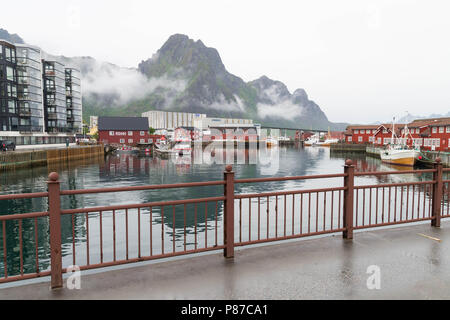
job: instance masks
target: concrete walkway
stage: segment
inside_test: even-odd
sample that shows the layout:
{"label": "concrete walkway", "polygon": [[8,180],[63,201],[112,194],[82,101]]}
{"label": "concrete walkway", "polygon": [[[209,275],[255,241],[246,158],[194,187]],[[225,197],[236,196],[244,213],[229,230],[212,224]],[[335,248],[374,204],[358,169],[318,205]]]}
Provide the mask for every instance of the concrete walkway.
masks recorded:
{"label": "concrete walkway", "polygon": [[[361,232],[355,233],[355,240],[343,240],[341,235],[241,249],[237,251],[234,259],[229,260],[223,259],[222,252],[144,265],[135,265],[131,268],[81,275],[81,290],[49,290],[49,282],[38,283],[0,289],[0,300],[9,299],[450,299],[450,222],[443,222],[441,228],[433,228],[427,224]],[[381,273],[381,289],[368,290],[366,282],[369,276],[366,269],[371,265],[378,265]],[[431,239],[427,235],[441,240]]]}

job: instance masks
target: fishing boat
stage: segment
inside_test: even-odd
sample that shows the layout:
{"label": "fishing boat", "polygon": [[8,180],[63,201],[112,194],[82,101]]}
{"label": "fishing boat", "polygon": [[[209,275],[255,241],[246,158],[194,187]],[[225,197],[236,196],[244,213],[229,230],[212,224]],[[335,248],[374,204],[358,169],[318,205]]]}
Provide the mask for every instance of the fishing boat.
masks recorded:
{"label": "fishing boat", "polygon": [[192,151],[191,144],[188,142],[177,142],[179,143],[169,144],[161,144],[157,146],[155,144],[155,154],[159,155],[160,156],[167,157],[173,155],[183,156],[186,155],[191,155]]}
{"label": "fishing boat", "polygon": [[320,142],[318,137],[316,135],[312,135],[314,136],[309,137],[304,141],[304,145],[307,146],[315,146]]}
{"label": "fishing boat", "polygon": [[271,136],[267,137],[266,141],[266,145],[267,147],[278,146],[279,142],[278,139],[275,138]]}
{"label": "fishing boat", "polygon": [[[380,157],[382,162],[399,165],[414,166],[418,157],[420,153],[419,149],[413,148],[409,148],[406,144],[406,138],[400,139],[395,135],[395,126],[393,121],[392,128],[392,137],[390,142],[386,149],[380,151]],[[406,124],[405,127],[404,134],[407,134],[408,130]]]}

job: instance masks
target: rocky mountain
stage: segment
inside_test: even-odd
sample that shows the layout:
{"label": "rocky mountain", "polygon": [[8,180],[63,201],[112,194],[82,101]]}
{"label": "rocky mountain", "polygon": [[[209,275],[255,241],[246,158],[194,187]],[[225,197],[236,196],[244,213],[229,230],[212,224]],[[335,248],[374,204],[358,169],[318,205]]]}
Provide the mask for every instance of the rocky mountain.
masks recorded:
{"label": "rocky mountain", "polygon": [[[83,118],[88,121],[90,115],[132,115],[139,116],[142,112],[150,110],[182,111],[187,112],[205,113],[209,116],[224,117],[249,118],[264,125],[302,128],[341,129],[345,128],[345,124],[331,123],[318,105],[309,99],[304,89],[298,89],[291,93],[283,83],[263,76],[253,81],[247,82],[227,71],[216,49],[208,47],[200,40],[195,41],[183,34],[173,34],[151,58],[143,61],[135,68],[125,68],[106,62],[101,62],[91,57],[74,57],[54,56],[44,52],[44,58],[57,60],[81,70],[83,98]],[[21,37],[6,32],[5,36],[13,37]]]}
{"label": "rocky mountain", "polygon": [[303,126],[304,127],[325,128],[329,126],[333,128],[340,127],[343,125],[330,123],[324,113],[317,104],[310,100],[304,89],[297,89],[292,95],[282,82],[269,79],[265,76],[247,83],[240,78],[227,71],[216,49],[205,46],[201,40],[195,41],[183,34],[176,34],[171,36],[152,58],[140,63],[138,69],[151,80],[161,79],[178,80],[186,85],[177,92],[160,90],[158,102],[154,107],[160,109],[205,113],[212,116],[251,118],[266,125],[293,127]]}
{"label": "rocky mountain", "polygon": [[0,39],[6,40],[6,41],[14,43],[18,43],[23,44],[24,42],[24,41],[19,35],[15,34],[10,34],[7,30],[0,28]]}

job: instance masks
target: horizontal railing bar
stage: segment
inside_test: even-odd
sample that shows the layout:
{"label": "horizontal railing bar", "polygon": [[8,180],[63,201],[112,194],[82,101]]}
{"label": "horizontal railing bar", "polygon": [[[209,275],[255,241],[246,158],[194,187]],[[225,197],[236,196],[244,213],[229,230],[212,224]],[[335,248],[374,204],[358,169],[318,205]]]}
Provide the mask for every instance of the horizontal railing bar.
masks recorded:
{"label": "horizontal railing bar", "polygon": [[[107,267],[125,264],[130,263],[134,263],[171,257],[183,255],[217,250],[224,249],[226,245],[220,245],[206,248],[202,248],[191,250],[176,252],[169,253],[150,256],[145,256],[138,258],[133,258],[125,260],[119,260],[108,262],[79,266],[80,270],[85,270],[99,268]],[[63,273],[67,273],[67,268],[63,268],[62,271]]]}
{"label": "horizontal railing bar", "polygon": [[436,169],[425,169],[423,170],[416,170],[388,171],[383,171],[377,172],[379,171],[371,172],[355,172],[354,175],[357,176],[365,176],[370,175],[375,176],[382,175],[401,174],[409,174],[414,173],[412,174],[431,173],[436,172]]}
{"label": "horizontal railing bar", "polygon": [[25,219],[29,218],[42,217],[49,216],[49,213],[47,212],[35,212],[31,213],[16,214],[6,215],[0,215],[0,221],[13,220]]}
{"label": "horizontal railing bar", "polygon": [[258,178],[238,179],[234,180],[234,183],[246,183],[265,182],[281,181],[296,180],[319,179],[322,178],[335,178],[344,177],[347,175],[345,174],[325,174],[324,175],[320,175],[298,176],[282,177],[262,178]]}
{"label": "horizontal railing bar", "polygon": [[385,226],[394,225],[400,224],[417,222],[429,220],[431,220],[435,217],[431,216],[433,217],[416,218],[416,219],[405,220],[392,222],[388,222],[384,223],[374,224],[359,226],[354,227],[354,229],[360,229],[373,228]]}
{"label": "horizontal railing bar", "polygon": [[166,201],[152,202],[140,204],[136,204],[122,205],[111,206],[93,207],[87,208],[71,209],[61,210],[61,214],[72,214],[92,212],[107,211],[117,210],[132,209],[161,206],[177,205],[195,203],[222,201],[226,199],[223,195],[219,197],[214,197],[190,199]]}
{"label": "horizontal railing bar", "polygon": [[402,183],[382,184],[366,185],[362,185],[354,186],[354,189],[368,189],[372,188],[391,187],[418,185],[429,184],[434,184],[437,182],[434,180],[430,180],[430,181],[410,182]]}
{"label": "horizontal railing bar", "polygon": [[114,192],[137,191],[147,190],[162,189],[177,188],[192,187],[196,187],[218,185],[224,185],[225,181],[220,180],[218,181],[196,182],[187,183],[171,184],[152,185],[140,186],[119,187],[111,188],[84,189],[86,190],[78,189],[80,190],[63,190],[59,193],[62,195],[73,195],[82,194],[101,193]]}
{"label": "horizontal railing bar", "polygon": [[443,168],[443,172],[450,172],[450,168]]}
{"label": "horizontal railing bar", "polygon": [[31,279],[43,277],[48,276],[51,274],[51,271],[45,271],[38,273],[34,273],[21,275],[15,276],[11,276],[0,278],[0,283],[5,283],[15,281]]}
{"label": "horizontal railing bar", "polygon": [[335,187],[333,188],[312,189],[298,190],[285,191],[275,192],[263,193],[243,194],[239,194],[235,195],[235,199],[254,198],[263,197],[267,197],[279,195],[301,194],[308,193],[325,192],[336,191],[345,190],[348,188],[344,187]]}
{"label": "horizontal railing bar", "polygon": [[9,200],[16,199],[33,198],[48,197],[48,192],[40,192],[36,193],[32,193],[14,194],[0,195],[0,200]]}
{"label": "horizontal railing bar", "polygon": [[307,237],[325,234],[341,232],[347,230],[344,228],[338,228],[340,229],[335,229],[316,232],[309,233],[305,234],[299,234],[287,236],[271,238],[241,242],[236,243],[233,245],[238,246],[242,246],[255,244],[269,242],[285,240],[298,238]]}

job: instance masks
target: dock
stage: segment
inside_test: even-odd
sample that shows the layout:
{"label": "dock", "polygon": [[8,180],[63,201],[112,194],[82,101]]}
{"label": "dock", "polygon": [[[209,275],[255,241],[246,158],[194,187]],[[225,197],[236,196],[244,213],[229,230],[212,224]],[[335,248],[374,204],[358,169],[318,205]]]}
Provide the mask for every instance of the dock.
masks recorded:
{"label": "dock", "polygon": [[[450,299],[450,259],[446,253],[450,251],[450,223],[444,222],[440,228],[432,228],[429,223],[405,227],[358,232],[354,241],[344,240],[340,235],[248,248],[237,250],[234,259],[223,259],[221,252],[202,255],[136,265],[105,271],[81,271],[81,290],[67,290],[65,279],[64,289],[50,290],[48,278],[43,278],[40,283],[33,283],[29,281],[0,285],[0,300],[17,299],[191,299],[377,299]],[[366,272],[371,265],[379,266],[380,270],[380,289],[368,289],[367,282],[370,273]]]}

